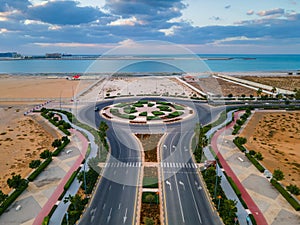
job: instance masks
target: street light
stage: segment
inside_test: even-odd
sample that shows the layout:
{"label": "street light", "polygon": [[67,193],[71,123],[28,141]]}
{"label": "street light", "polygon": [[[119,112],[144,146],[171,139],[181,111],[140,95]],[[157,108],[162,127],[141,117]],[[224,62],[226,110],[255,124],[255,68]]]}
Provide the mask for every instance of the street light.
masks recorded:
{"label": "street light", "polygon": [[216,198],[217,189],[218,175],[218,164],[216,164],[216,178],[215,185],[214,194],[214,198]]}
{"label": "street light", "polygon": [[219,195],[218,198],[218,210],[219,212],[220,202],[220,201],[222,197]]}
{"label": "street light", "polygon": [[67,225],[69,225],[69,223],[68,212],[66,212],[66,217]]}

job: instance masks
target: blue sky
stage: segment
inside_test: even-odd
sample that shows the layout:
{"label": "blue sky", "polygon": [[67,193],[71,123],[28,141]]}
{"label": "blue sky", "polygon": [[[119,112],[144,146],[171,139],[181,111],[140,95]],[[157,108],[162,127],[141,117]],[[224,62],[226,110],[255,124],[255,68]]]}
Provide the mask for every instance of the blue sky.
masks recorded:
{"label": "blue sky", "polygon": [[239,0],[110,0],[53,0],[49,1],[41,0],[0,0],[0,52],[16,51],[22,54],[43,54],[47,52],[57,52],[77,54],[100,54],[112,48],[147,40],[156,40],[169,42],[181,45],[196,53],[204,54],[209,53],[300,53],[300,0],[252,0],[247,2]]}

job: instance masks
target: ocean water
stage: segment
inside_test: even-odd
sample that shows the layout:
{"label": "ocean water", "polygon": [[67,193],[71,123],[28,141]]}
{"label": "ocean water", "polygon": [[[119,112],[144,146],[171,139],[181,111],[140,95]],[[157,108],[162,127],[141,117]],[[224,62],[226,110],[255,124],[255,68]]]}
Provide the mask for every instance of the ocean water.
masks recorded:
{"label": "ocean water", "polygon": [[52,59],[16,60],[0,60],[0,73],[18,74],[29,73],[29,74],[36,73],[98,73],[133,72],[140,73],[163,72],[251,72],[258,71],[262,72],[273,71],[279,72],[294,71],[300,70],[300,55],[221,55],[198,55],[197,57],[188,55],[174,55],[170,56],[164,55],[141,56],[127,57],[122,59],[115,57],[94,60],[96,59],[56,60]]}

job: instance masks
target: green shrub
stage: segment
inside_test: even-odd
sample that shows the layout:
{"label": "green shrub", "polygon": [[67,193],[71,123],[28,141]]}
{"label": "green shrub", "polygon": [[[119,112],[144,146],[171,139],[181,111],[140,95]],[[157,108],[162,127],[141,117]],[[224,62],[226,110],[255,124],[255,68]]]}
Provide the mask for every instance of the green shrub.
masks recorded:
{"label": "green shrub", "polygon": [[253,156],[256,154],[256,151],[252,150],[250,150],[249,153],[252,157]]}
{"label": "green shrub", "polygon": [[148,104],[148,100],[140,100],[136,103],[143,104]]}
{"label": "green shrub", "polygon": [[43,151],[40,155],[40,158],[44,159],[48,158],[52,156],[52,152],[47,149],[48,150]]}
{"label": "green shrub", "polygon": [[246,156],[258,170],[262,173],[265,171],[265,168],[254,158],[248,153],[245,153]]}
{"label": "green shrub", "polygon": [[31,182],[48,166],[52,161],[52,158],[47,158],[34,172],[30,174],[30,176],[26,179],[29,179],[27,180]]}
{"label": "green shrub", "polygon": [[289,184],[291,185],[287,186],[287,190],[293,194],[296,195],[300,195],[300,188],[295,185]]}
{"label": "green shrub", "polygon": [[138,111],[134,108],[136,107],[125,107],[124,110],[125,113],[129,114],[137,112]]}
{"label": "green shrub", "polygon": [[227,176],[227,178],[231,186],[238,197],[241,197],[241,193],[237,186],[231,177]]}
{"label": "green shrub", "polygon": [[[145,203],[158,204],[159,202],[159,195],[157,193],[151,192],[143,192],[142,195],[142,202]],[[147,197],[148,195],[152,195],[153,197],[152,203],[151,201],[150,203]]]}
{"label": "green shrub", "polygon": [[68,190],[71,185],[76,177],[78,172],[78,170],[74,171],[69,179],[64,186],[64,190]]}
{"label": "green shrub", "polygon": [[144,105],[138,102],[136,103],[134,103],[133,106],[138,107],[144,107]]}
{"label": "green shrub", "polygon": [[154,103],[149,102],[148,105],[148,107],[151,107],[155,105]]}
{"label": "green shrub", "polygon": [[33,169],[38,167],[41,163],[41,161],[39,160],[33,160],[29,163],[29,167]]}
{"label": "green shrub", "polygon": [[241,150],[239,151],[246,152],[246,148],[242,145],[242,143],[246,143],[246,139],[241,137],[236,137],[233,141],[233,143]]}
{"label": "green shrub", "polygon": [[179,116],[183,114],[184,113],[180,111],[177,111],[173,112],[168,115],[167,114],[167,118],[174,118]]}
{"label": "green shrub", "polygon": [[52,154],[54,156],[58,156],[61,151],[71,142],[69,141],[71,140],[67,139],[62,143],[62,145],[58,147],[57,148]]}
{"label": "green shrub", "polygon": [[173,103],[173,107],[177,110],[184,110],[184,107],[174,104]]}
{"label": "green shrub", "polygon": [[285,190],[275,179],[271,179],[271,183],[281,194],[292,206],[296,211],[299,211],[300,209],[300,204]]}
{"label": "green shrub", "polygon": [[147,116],[147,112],[145,111],[146,112],[142,112],[138,115],[141,116]]}
{"label": "green shrub", "polygon": [[116,116],[120,114],[118,109],[114,108],[111,108],[110,111],[111,114],[116,115]]}
{"label": "green shrub", "polygon": [[25,185],[24,185],[18,189],[15,189],[13,193],[3,201],[0,207],[0,215],[2,215],[11,204],[19,197],[28,186],[28,184],[26,181]]}
{"label": "green shrub", "polygon": [[117,115],[121,118],[128,119],[132,120],[136,118],[137,117],[133,115],[123,114],[119,114],[121,115]]}
{"label": "green shrub", "polygon": [[48,216],[46,216],[43,221],[42,224],[43,225],[48,225],[50,220],[50,217]]}
{"label": "green shrub", "polygon": [[147,120],[160,120],[160,118],[156,116],[147,116]]}
{"label": "green shrub", "polygon": [[165,113],[160,111],[152,111],[152,114],[156,116],[165,115]]}
{"label": "green shrub", "polygon": [[161,112],[162,111],[170,112],[173,110],[168,106],[157,106],[158,110],[159,108]]}
{"label": "green shrub", "polygon": [[253,215],[254,214],[249,214],[249,217],[252,223],[252,225],[257,225],[256,221]]}

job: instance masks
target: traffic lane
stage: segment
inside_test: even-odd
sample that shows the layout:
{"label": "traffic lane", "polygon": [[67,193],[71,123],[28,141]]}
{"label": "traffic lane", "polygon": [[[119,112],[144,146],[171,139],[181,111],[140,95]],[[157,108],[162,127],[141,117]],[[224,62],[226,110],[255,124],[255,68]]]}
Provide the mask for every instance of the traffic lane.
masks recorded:
{"label": "traffic lane", "polygon": [[188,162],[191,158],[190,146],[190,142],[194,133],[194,129],[187,131],[183,133],[177,132],[169,133],[164,140],[161,147],[162,153],[162,160],[165,162],[177,162],[184,163]]}
{"label": "traffic lane", "polygon": [[[137,168],[133,168],[124,170],[124,168],[115,168],[106,168],[106,173],[102,178],[101,182],[92,200],[91,204],[80,223],[81,224],[132,224],[131,220],[135,218],[134,212],[135,212],[134,204],[136,201],[139,169]],[[128,215],[124,223],[124,218],[125,212],[123,216],[120,213],[123,209],[127,211],[126,214]]]}
{"label": "traffic lane", "polygon": [[[202,218],[200,214],[199,209],[192,191],[189,189],[192,188],[188,185],[188,181],[184,173],[177,173],[169,169],[164,169],[170,173],[173,173],[171,177],[168,178],[165,182],[166,204],[167,218],[168,224],[188,224],[186,225],[202,224]],[[207,223],[210,224],[212,223]]]}
{"label": "traffic lane", "polygon": [[[111,156],[117,160],[124,162],[135,161],[139,161],[141,153],[140,154],[139,146],[137,140],[133,136],[133,135],[128,133],[121,130],[118,131],[114,130],[109,130],[107,133],[107,137],[109,141],[111,149],[111,153],[110,151]],[[119,133],[122,132],[122,135]]]}
{"label": "traffic lane", "polygon": [[[169,224],[213,224],[220,225],[219,221],[216,214],[214,214],[207,198],[203,190],[203,186],[200,181],[196,172],[194,168],[184,168],[178,171],[174,171],[174,168],[164,168],[164,176],[171,176],[164,182],[166,196],[167,214],[167,219]],[[172,206],[171,210],[167,207]]]}
{"label": "traffic lane", "polygon": [[175,178],[174,176],[169,176],[168,174],[169,178],[165,180],[163,186],[164,199],[165,205],[165,218],[166,224],[175,225],[177,224],[180,225],[185,223],[185,217],[183,211],[183,207],[181,204],[180,196],[178,192],[178,190],[175,184],[176,183]]}

